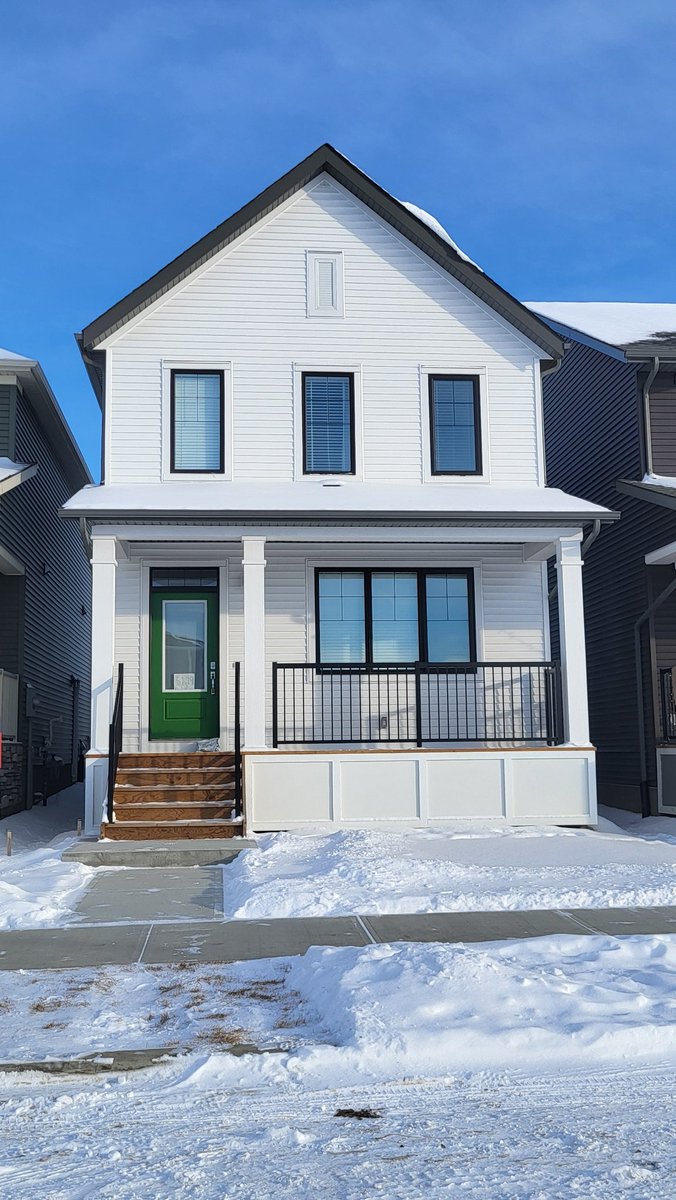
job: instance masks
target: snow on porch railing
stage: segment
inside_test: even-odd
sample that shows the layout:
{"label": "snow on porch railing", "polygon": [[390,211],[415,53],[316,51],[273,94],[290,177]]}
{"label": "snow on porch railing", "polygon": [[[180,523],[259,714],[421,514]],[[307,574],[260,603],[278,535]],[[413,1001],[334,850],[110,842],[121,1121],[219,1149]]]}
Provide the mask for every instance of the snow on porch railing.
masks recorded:
{"label": "snow on porch railing", "polygon": [[18,675],[0,669],[0,732],[4,738],[16,740],[18,732],[18,717],[19,679]]}
{"label": "snow on porch railing", "polygon": [[492,742],[560,744],[563,740],[560,667],[558,663],[417,663],[409,664],[273,664],[272,692],[273,708],[273,745],[298,744],[374,744],[403,743],[416,744]]}

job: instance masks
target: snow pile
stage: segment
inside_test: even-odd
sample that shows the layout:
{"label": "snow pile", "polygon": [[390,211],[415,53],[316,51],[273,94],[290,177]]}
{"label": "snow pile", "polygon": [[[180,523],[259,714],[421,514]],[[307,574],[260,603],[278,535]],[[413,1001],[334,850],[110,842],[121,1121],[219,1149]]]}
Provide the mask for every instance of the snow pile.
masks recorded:
{"label": "snow pile", "polygon": [[346,1082],[346,1070],[356,1077],[442,1076],[453,1072],[510,1069],[536,1073],[584,1066],[676,1061],[676,937],[615,937],[556,936],[484,945],[393,945],[354,949],[316,948],[294,962],[287,981],[309,1008],[322,1015],[333,1046],[314,1048],[306,1065],[309,1072],[335,1069],[339,1082]]}
{"label": "snow pile", "polygon": [[460,258],[482,271],[482,268],[464,252],[450,236],[447,231],[436,218],[425,210],[410,202],[402,201],[402,205],[418,219],[426,225],[439,237],[451,246],[454,251],[458,254]]}
{"label": "snow pile", "polygon": [[676,903],[676,846],[670,839],[649,841],[614,830],[605,833],[574,829],[494,826],[468,822],[435,830],[414,829],[403,832],[342,831],[331,833],[287,833],[259,836],[257,848],[244,851],[224,869],[224,916],[239,919],[335,915],[354,913],[404,913],[666,905]]}
{"label": "snow pile", "polygon": [[0,860],[0,929],[6,930],[60,925],[71,913],[95,874],[94,869],[79,863],[61,861],[61,851],[70,839],[61,839],[55,844]]}

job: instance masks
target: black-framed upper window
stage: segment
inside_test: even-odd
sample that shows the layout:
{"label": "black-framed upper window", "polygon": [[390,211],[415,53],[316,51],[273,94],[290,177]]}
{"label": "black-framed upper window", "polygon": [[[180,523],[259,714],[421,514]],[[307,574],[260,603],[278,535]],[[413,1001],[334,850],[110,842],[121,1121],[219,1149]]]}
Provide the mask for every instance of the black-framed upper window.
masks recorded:
{"label": "black-framed upper window", "polygon": [[482,474],[482,461],[479,376],[430,375],[429,383],[431,470],[433,474],[463,475]]}
{"label": "black-framed upper window", "polygon": [[329,664],[354,663],[459,663],[476,661],[473,574],[467,570],[420,569],[375,570],[331,569],[316,570],[316,602],[317,661]]}
{"label": "black-framed upper window", "polygon": [[223,371],[171,370],[171,472],[222,473],[224,469],[224,376]]}
{"label": "black-framed upper window", "polygon": [[303,470],[305,474],[353,474],[355,454],[354,441],[354,379],[352,374],[346,373],[318,374],[302,373],[303,424]]}

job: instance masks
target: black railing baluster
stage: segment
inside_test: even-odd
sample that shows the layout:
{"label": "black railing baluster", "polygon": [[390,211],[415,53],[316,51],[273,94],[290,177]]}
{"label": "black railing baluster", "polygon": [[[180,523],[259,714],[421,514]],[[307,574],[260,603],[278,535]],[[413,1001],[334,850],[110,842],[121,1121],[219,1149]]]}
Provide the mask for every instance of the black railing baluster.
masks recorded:
{"label": "black railing baluster", "polygon": [[[234,662],[234,737],[235,799],[234,814],[236,819],[242,816],[242,766],[241,743],[240,690],[241,685],[240,674],[240,662]],[[273,744],[276,745],[274,734],[274,729],[276,722],[276,664],[273,663]]]}
{"label": "black railing baluster", "polygon": [[121,661],[118,667],[118,677],[111,722],[109,728],[108,786],[107,803],[107,819],[110,824],[114,818],[114,792],[119,756],[122,746],[123,724],[123,695],[124,665]]}

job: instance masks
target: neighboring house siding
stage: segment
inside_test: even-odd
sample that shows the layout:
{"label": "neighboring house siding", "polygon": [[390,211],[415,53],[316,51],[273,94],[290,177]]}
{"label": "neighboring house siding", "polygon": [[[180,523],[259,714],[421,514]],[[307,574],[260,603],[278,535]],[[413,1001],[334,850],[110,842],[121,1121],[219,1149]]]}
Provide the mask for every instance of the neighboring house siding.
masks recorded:
{"label": "neighboring house siding", "polygon": [[650,410],[653,471],[657,474],[672,476],[676,475],[676,400],[675,373],[673,367],[669,370],[659,372],[650,388]]}
{"label": "neighboring house siding", "polygon": [[[22,620],[24,585],[24,577],[17,575],[5,575],[0,573],[0,668],[15,674],[20,674],[22,670],[21,654],[22,642]],[[0,530],[2,527],[2,500],[0,500]]]}
{"label": "neighboring house siding", "polygon": [[[231,361],[234,410],[234,474],[237,479],[292,480],[294,476],[293,363],[320,368],[360,366],[362,372],[364,479],[414,483],[423,481],[420,367],[450,371],[486,371],[490,427],[489,457],[492,481],[497,484],[536,484],[538,480],[537,405],[535,364],[542,354],[353,197],[334,186],[299,192],[293,202],[249,232],[239,243],[171,293],[157,307],[111,338],[107,355],[109,423],[109,483],[161,481],[167,431],[162,419],[163,363],[211,366]],[[344,261],[345,317],[309,319],[306,314],[306,250],[342,251]]]}
{"label": "neighboring house siding", "polygon": [[[37,751],[49,741],[50,720],[52,724],[51,751],[66,762],[71,762],[72,728],[72,703],[71,674],[81,680],[77,737],[86,738],[89,730],[89,653],[91,606],[90,567],[77,523],[60,520],[57,512],[73,491],[56,459],[30,404],[18,389],[16,423],[16,456],[19,461],[39,464],[37,473],[0,499],[0,543],[25,565],[22,683],[31,682],[41,705],[33,723],[33,747]],[[24,741],[27,733],[22,701],[20,736]]]}
{"label": "neighboring house siding", "polygon": [[13,385],[0,382],[0,456],[12,458],[13,450],[11,435],[11,406],[15,389]]}
{"label": "neighboring house siding", "polygon": [[[664,509],[619,493],[615,485],[622,478],[640,479],[643,471],[640,440],[637,368],[574,341],[567,351],[560,369],[544,380],[545,443],[548,484],[621,512],[620,522],[604,528],[587,555],[584,570],[585,609],[591,737],[596,746],[600,801],[638,806],[640,777],[639,728],[635,674],[634,625],[651,600],[645,554],[676,537],[676,517]],[[644,700],[648,738],[652,741],[654,725],[650,671],[650,647],[647,625],[644,634]],[[654,754],[649,761],[650,780],[654,783]]]}
{"label": "neighboring house siding", "polygon": [[[490,553],[471,546],[461,551],[429,546],[424,552],[392,547],[317,547],[315,552],[302,557],[270,543],[266,550],[266,594],[267,728],[271,732],[271,665],[273,661],[299,663],[315,659],[313,569],[317,566],[355,565],[478,566],[478,653],[487,661],[544,661],[547,651],[543,569],[540,563],[523,563],[520,547],[491,547]],[[129,751],[141,749],[138,732],[143,726],[142,688],[147,686],[147,666],[140,659],[148,650],[142,636],[142,615],[148,607],[141,560],[122,562],[117,568],[115,658],[125,663],[124,746]],[[241,551],[227,559],[228,600],[226,620],[227,652],[222,646],[220,659],[230,673],[228,692],[228,721],[233,721],[232,663],[243,658],[242,619],[242,570]],[[144,548],[144,563],[167,560],[167,547]],[[200,560],[200,553],[186,548],[180,559],[183,566]]]}

